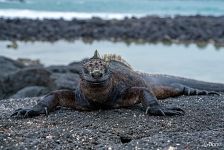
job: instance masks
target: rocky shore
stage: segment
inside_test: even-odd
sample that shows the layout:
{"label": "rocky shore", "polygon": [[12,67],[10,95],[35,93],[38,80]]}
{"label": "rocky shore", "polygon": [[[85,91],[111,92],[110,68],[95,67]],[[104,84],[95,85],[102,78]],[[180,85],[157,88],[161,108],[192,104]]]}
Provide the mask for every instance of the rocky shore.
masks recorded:
{"label": "rocky shore", "polygon": [[163,18],[155,16],[149,16],[141,18],[126,18],[122,20],[103,20],[99,18],[94,18],[87,20],[79,20],[75,19],[68,21],[62,19],[56,20],[46,19],[42,20],[20,19],[8,19],[0,18],[0,40],[9,40],[13,41],[17,40],[34,41],[38,40],[45,41],[55,41],[61,39],[69,40],[73,40],[79,38],[99,40],[107,40],[118,41],[122,40],[127,41],[158,42],[160,41],[167,42],[209,42],[217,44],[222,46],[224,42],[224,16],[217,17],[209,16],[187,16],[165,17]]}

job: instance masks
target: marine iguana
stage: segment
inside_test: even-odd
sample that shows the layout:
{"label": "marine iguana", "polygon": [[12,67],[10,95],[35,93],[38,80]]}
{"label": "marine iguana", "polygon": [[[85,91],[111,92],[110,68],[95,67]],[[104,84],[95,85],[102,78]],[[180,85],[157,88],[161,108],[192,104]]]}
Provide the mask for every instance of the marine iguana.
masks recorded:
{"label": "marine iguana", "polygon": [[157,99],[163,99],[183,95],[204,95],[219,94],[216,92],[224,91],[224,84],[215,83],[211,83],[178,77],[165,75],[153,75],[137,72],[132,69],[129,64],[120,57],[113,55],[109,55],[102,58],[100,57],[98,52],[96,50],[93,57],[89,59],[85,59],[81,62],[82,66],[80,71],[80,82],[78,88],[73,91],[71,90],[60,90],[54,91],[48,94],[41,99],[38,104],[28,109],[21,108],[16,110],[11,116],[20,117],[30,117],[37,116],[41,114],[47,114],[55,110],[57,106],[68,107],[77,110],[88,111],[100,109],[108,109],[126,107],[141,103],[147,114],[163,116],[183,115],[185,111],[177,107],[166,107],[161,105]]}

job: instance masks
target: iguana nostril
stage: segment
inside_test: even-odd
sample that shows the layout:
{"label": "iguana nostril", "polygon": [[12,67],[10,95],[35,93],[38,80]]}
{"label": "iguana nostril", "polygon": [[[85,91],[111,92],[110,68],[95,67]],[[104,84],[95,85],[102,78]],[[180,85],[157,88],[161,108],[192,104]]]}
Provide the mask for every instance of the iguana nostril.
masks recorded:
{"label": "iguana nostril", "polygon": [[91,75],[92,75],[93,78],[98,79],[96,78],[100,78],[104,75],[98,70],[94,71],[93,71]]}

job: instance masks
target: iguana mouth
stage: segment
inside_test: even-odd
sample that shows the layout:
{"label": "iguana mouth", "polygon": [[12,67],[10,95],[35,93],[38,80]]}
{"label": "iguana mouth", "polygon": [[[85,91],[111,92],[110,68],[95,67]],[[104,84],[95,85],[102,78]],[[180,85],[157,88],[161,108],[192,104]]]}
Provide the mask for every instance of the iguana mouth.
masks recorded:
{"label": "iguana mouth", "polygon": [[108,84],[108,81],[110,80],[106,79],[101,80],[103,79],[99,80],[86,80],[84,81],[91,85],[105,85],[107,82]]}
{"label": "iguana mouth", "polygon": [[101,86],[99,87],[103,86],[106,86],[110,80],[110,74],[107,74],[100,78],[96,79],[89,75],[85,75],[85,74],[81,76],[82,82],[87,84],[87,85],[96,87],[97,86]]}
{"label": "iguana mouth", "polygon": [[87,81],[88,83],[95,84],[101,84],[106,82],[106,80],[102,80],[104,81]]}

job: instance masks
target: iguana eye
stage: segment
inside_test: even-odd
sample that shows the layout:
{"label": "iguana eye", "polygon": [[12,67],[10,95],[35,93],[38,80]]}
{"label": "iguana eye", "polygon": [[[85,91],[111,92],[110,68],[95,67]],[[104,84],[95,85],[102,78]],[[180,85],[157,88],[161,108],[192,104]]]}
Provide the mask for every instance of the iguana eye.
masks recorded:
{"label": "iguana eye", "polygon": [[87,74],[89,73],[89,70],[86,68],[84,68],[84,73]]}

